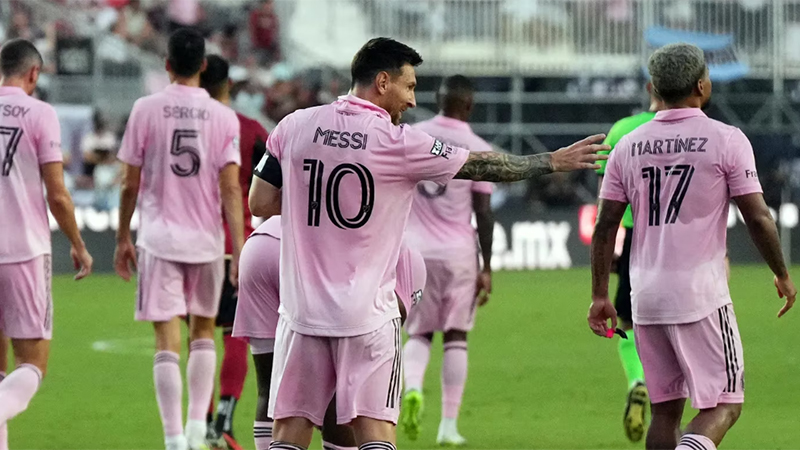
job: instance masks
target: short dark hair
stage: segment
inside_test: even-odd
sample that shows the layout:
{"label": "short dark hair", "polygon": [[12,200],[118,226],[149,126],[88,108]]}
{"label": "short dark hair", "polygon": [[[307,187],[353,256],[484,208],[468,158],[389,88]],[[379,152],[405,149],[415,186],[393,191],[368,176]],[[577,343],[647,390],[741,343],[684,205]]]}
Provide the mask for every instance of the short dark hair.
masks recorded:
{"label": "short dark hair", "polygon": [[200,77],[201,85],[208,92],[212,98],[219,98],[229,78],[229,64],[223,57],[216,55],[210,55],[206,57],[207,63],[206,70],[202,72]]}
{"label": "short dark hair", "polygon": [[378,73],[385,71],[398,76],[405,63],[415,67],[421,64],[423,60],[415,50],[408,46],[392,39],[384,37],[370,39],[356,54],[351,65],[352,86],[368,84],[372,82]]}
{"label": "short dark hair", "polygon": [[201,70],[205,55],[205,41],[200,32],[192,28],[181,28],[173,33],[169,38],[168,49],[168,59],[172,72],[179,76],[188,77],[195,75]]}
{"label": "short dark hair", "polygon": [[675,43],[663,47],[655,51],[651,56],[648,62],[648,70],[651,76],[654,91],[668,104],[673,104],[685,99],[691,95],[698,81],[707,75],[707,66],[703,50],[694,45],[685,43]]}
{"label": "short dark hair", "polygon": [[466,109],[471,103],[475,88],[471,80],[465,76],[457,74],[450,76],[444,78],[437,94],[437,102],[439,107],[446,112],[455,112],[459,110]]}
{"label": "short dark hair", "polygon": [[43,63],[43,58],[32,42],[24,39],[12,39],[4,44],[0,50],[0,72],[4,76],[17,76],[22,75],[32,67],[37,64],[41,66]]}

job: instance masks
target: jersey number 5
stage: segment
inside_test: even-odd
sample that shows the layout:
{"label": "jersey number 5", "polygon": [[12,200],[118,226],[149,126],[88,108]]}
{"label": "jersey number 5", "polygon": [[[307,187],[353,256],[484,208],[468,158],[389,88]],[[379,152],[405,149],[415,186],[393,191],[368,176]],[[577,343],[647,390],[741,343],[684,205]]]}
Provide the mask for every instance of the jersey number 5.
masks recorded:
{"label": "jersey number 5", "polygon": [[199,152],[197,148],[186,144],[185,141],[189,139],[197,139],[199,135],[198,130],[182,129],[176,129],[173,134],[170,154],[178,157],[185,155],[189,155],[189,164],[181,164],[180,160],[172,163],[170,167],[174,174],[180,177],[186,177],[198,175],[201,163]]}
{"label": "jersey number 5", "polygon": [[[666,166],[664,168],[665,176],[675,176],[679,177],[677,185],[671,197],[668,207],[665,220],[665,224],[674,224],[676,221],[690,184],[695,170],[694,166],[681,164],[682,165]],[[642,177],[649,180],[649,226],[661,226],[661,203],[660,203],[662,183],[662,169],[659,167],[650,167],[642,168]]]}
{"label": "jersey number 5", "polygon": [[5,136],[6,138],[5,153],[2,160],[2,176],[9,176],[13,165],[13,160],[16,153],[21,138],[24,132],[18,127],[0,127],[0,135]]}
{"label": "jersey number 5", "polygon": [[[356,229],[365,225],[371,216],[375,197],[375,189],[373,176],[367,168],[360,164],[344,163],[336,166],[329,175],[325,194],[325,203],[328,216],[332,223],[341,229]],[[304,159],[304,171],[310,172],[308,215],[308,226],[319,226],[321,208],[323,201],[322,195],[324,168],[324,162],[314,159]],[[340,184],[344,177],[349,174],[357,176],[361,186],[361,202],[359,211],[354,217],[350,218],[345,217],[341,210],[340,203]]]}

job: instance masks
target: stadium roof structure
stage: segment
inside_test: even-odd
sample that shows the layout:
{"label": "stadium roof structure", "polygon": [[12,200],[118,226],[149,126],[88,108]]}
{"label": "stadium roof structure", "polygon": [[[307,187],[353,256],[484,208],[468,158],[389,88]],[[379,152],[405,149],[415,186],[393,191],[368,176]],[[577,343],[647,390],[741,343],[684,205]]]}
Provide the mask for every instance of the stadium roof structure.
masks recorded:
{"label": "stadium roof structure", "polygon": [[[644,31],[644,37],[649,46],[655,49],[671,44],[683,42],[692,44],[697,46],[705,52],[709,70],[709,75],[712,81],[730,81],[743,78],[749,73],[750,69],[748,65],[738,60],[734,47],[734,36],[729,34],[713,34],[673,29],[662,27],[651,27]],[[643,70],[648,77],[646,66]]]}

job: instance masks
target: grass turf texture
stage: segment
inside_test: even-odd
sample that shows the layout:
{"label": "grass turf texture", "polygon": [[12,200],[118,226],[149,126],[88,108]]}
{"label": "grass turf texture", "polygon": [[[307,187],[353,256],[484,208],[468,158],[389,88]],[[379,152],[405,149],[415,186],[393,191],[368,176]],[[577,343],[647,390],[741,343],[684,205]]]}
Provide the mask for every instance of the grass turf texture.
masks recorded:
{"label": "grass turf texture", "polygon": [[[492,301],[479,312],[478,324],[470,339],[470,372],[459,425],[471,448],[611,449],[644,448],[626,441],[621,424],[626,384],[617,355],[616,342],[594,337],[584,322],[589,300],[589,270],[576,270],[496,273]],[[134,283],[125,283],[110,275],[98,275],[78,283],[64,276],[54,278],[55,336],[47,379],[28,410],[10,423],[10,447],[16,449],[163,449],[161,426],[153,390],[152,371],[152,332],[149,324],[133,322]],[[800,395],[796,382],[800,361],[796,345],[800,338],[800,307],[781,320],[774,318],[782,302],[775,296],[769,272],[761,267],[734,267],[731,284],[745,350],[747,400],[741,420],[728,435],[722,447],[729,449],[800,449],[800,429],[796,418]],[[426,378],[426,409],[421,437],[415,443],[399,436],[399,448],[434,448],[440,412],[440,382],[441,344],[437,339]],[[243,447],[252,449],[252,422],[255,403],[255,380],[248,376],[243,397],[235,415],[235,432]],[[106,342],[104,352],[92,348],[97,341]],[[311,448],[321,448],[317,437]],[[181,363],[185,369],[185,351]]]}

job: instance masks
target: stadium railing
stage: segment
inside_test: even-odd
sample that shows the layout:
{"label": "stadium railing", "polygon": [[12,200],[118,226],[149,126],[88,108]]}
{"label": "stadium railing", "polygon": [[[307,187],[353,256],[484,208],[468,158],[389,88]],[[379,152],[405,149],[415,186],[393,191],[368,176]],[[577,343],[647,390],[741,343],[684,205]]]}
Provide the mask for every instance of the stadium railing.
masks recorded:
{"label": "stadium railing", "polygon": [[762,78],[800,74],[800,48],[786,44],[800,39],[800,1],[794,0],[403,0],[276,0],[289,38],[306,52],[302,55],[308,63],[309,52],[318,63],[345,65],[356,49],[371,36],[382,35],[395,37],[417,48],[426,59],[422,72],[444,73],[456,70],[469,75],[566,75],[585,74],[615,76],[626,75],[641,69],[649,50],[642,36],[648,28],[659,27],[732,36],[735,54],[750,67],[750,76]]}

